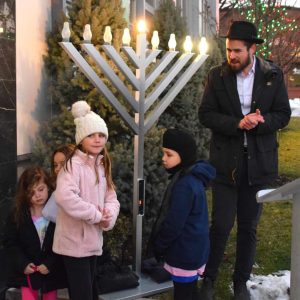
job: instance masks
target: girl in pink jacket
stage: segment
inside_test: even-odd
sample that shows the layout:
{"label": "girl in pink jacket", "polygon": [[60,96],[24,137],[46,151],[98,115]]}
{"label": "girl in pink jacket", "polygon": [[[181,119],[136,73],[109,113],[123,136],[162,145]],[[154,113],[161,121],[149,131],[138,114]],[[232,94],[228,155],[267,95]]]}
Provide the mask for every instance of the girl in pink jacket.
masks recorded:
{"label": "girl in pink jacket", "polygon": [[98,298],[94,282],[96,267],[96,257],[102,254],[103,237],[102,232],[112,229],[118,216],[120,206],[115,192],[111,174],[111,163],[108,152],[105,147],[108,137],[108,132],[106,124],[100,116],[91,111],[90,106],[84,101],[76,101],[71,108],[76,128],[76,148],[67,161],[65,167],[58,173],[55,195],[58,211],[53,247],[54,252],[62,255],[67,272],[70,296],[71,300],[90,300]]}

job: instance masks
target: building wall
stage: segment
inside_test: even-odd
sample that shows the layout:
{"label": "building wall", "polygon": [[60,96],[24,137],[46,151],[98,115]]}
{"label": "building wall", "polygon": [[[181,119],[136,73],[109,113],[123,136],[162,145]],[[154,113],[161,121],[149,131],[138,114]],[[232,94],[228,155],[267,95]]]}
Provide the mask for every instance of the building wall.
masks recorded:
{"label": "building wall", "polygon": [[0,21],[0,140],[0,238],[3,224],[15,193],[18,169],[21,171],[24,165],[22,158],[32,152],[32,148],[39,125],[49,117],[49,99],[47,99],[47,87],[48,83],[43,66],[43,56],[46,52],[45,33],[51,29],[51,0],[20,0],[10,1],[8,6],[5,0],[0,0],[0,13],[6,17]]}
{"label": "building wall", "polygon": [[[202,36],[211,36],[216,33],[216,29],[218,25],[218,1],[214,0],[173,0],[175,5],[181,9],[182,15],[186,20],[187,24],[188,32],[194,39],[198,39]],[[130,6],[130,22],[133,23],[135,19],[139,16],[143,14],[145,10],[146,20],[152,17],[156,9],[158,9],[162,0],[144,0],[144,2],[139,0],[122,0],[123,6],[126,7]]]}
{"label": "building wall", "polygon": [[[3,225],[7,215],[8,208],[11,204],[15,189],[17,160],[16,153],[16,68],[15,59],[16,55],[15,46],[15,6],[13,2],[11,7],[6,6],[6,2],[2,0],[0,2],[0,9],[1,15],[5,15],[5,19],[0,21],[0,94],[0,177],[0,238],[2,231]],[[1,258],[1,243],[0,245],[0,260]]]}
{"label": "building wall", "polygon": [[124,16],[126,20],[128,23],[129,25],[130,19],[130,0],[122,0],[122,6],[123,6],[125,10],[124,15],[126,16]]}
{"label": "building wall", "polygon": [[49,99],[47,99],[47,80],[43,64],[43,56],[46,52],[47,48],[45,40],[46,36],[46,32],[51,30],[51,0],[16,0],[16,59],[17,70],[16,74],[17,90],[17,155],[25,155],[32,152],[32,148],[40,123],[49,118]]}
{"label": "building wall", "polygon": [[216,33],[216,29],[218,22],[218,1],[214,0],[176,0],[176,5],[182,9],[182,14],[186,19],[188,29],[188,33],[195,39],[197,39],[202,36],[211,36]]}
{"label": "building wall", "polygon": [[[51,0],[51,13],[52,25],[53,31],[60,23],[61,19],[64,15],[65,12],[66,14],[67,6],[66,0]],[[126,0],[129,1],[131,0]]]}
{"label": "building wall", "polygon": [[201,19],[200,2],[202,1],[196,0],[190,0],[188,1],[183,1],[182,6],[183,16],[185,17],[187,24],[188,29],[188,33],[194,38],[199,38],[200,35],[202,30],[201,25],[202,22],[200,21]]}

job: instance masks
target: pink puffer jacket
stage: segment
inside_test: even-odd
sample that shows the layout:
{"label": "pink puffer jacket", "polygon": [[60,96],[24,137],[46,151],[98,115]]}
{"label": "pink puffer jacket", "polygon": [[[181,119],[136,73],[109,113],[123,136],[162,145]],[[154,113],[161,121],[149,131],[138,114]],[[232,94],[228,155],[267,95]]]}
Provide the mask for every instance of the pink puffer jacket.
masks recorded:
{"label": "pink puffer jacket", "polygon": [[[97,165],[97,169],[99,173],[99,183],[96,183],[95,164],[95,158],[84,153],[77,149],[76,152],[67,166],[68,170],[62,169],[59,174],[57,180],[57,185],[55,193],[55,198],[58,205],[58,212],[54,237],[53,248],[54,253],[75,257],[86,257],[94,255],[102,255],[102,250],[103,240],[102,231],[112,229],[116,221],[119,211],[120,205],[114,190],[107,190],[104,168],[101,163],[102,157],[98,157]],[[105,208],[111,212],[113,217],[108,227],[102,228],[97,224],[101,221],[102,215],[101,211]]]}

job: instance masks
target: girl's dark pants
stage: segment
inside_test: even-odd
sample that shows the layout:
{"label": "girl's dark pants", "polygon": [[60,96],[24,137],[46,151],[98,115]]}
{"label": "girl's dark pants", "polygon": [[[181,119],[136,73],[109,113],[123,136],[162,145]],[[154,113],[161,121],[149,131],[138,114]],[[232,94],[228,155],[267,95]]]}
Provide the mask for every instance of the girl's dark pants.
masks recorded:
{"label": "girl's dark pants", "polygon": [[63,256],[63,260],[65,265],[65,269],[66,269],[69,288],[70,298],[72,300],[98,300],[97,284],[95,275],[96,269],[97,256],[86,257],[80,258],[75,257]]}
{"label": "girl's dark pants", "polygon": [[223,256],[228,238],[237,216],[236,261],[233,276],[233,282],[245,282],[249,279],[254,261],[256,249],[256,230],[262,210],[262,204],[258,204],[256,200],[256,192],[263,188],[262,186],[251,186],[248,182],[247,154],[245,151],[243,162],[240,171],[240,180],[236,186],[227,185],[218,183],[214,183],[212,189],[213,204],[212,217],[212,221],[210,231],[210,241],[211,245],[209,259],[206,267],[204,276],[209,278],[214,281],[217,277],[218,269],[222,261]]}

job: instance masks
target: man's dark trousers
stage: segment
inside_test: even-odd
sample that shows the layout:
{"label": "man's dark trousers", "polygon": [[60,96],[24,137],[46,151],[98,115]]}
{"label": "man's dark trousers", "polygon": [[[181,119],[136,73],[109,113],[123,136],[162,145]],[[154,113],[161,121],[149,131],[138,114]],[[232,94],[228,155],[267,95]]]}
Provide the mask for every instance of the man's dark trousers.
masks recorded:
{"label": "man's dark trousers", "polygon": [[233,282],[245,282],[249,279],[254,261],[256,249],[256,230],[262,210],[262,204],[256,203],[256,192],[263,188],[262,186],[249,186],[248,181],[248,171],[247,164],[248,156],[246,150],[240,168],[238,171],[240,179],[235,186],[218,183],[214,183],[212,187],[213,206],[211,227],[210,230],[210,241],[211,245],[209,259],[205,271],[205,277],[208,277],[214,281],[218,273],[218,269],[221,264],[227,241],[235,220],[235,216],[237,216],[237,233],[236,260],[233,278]]}

